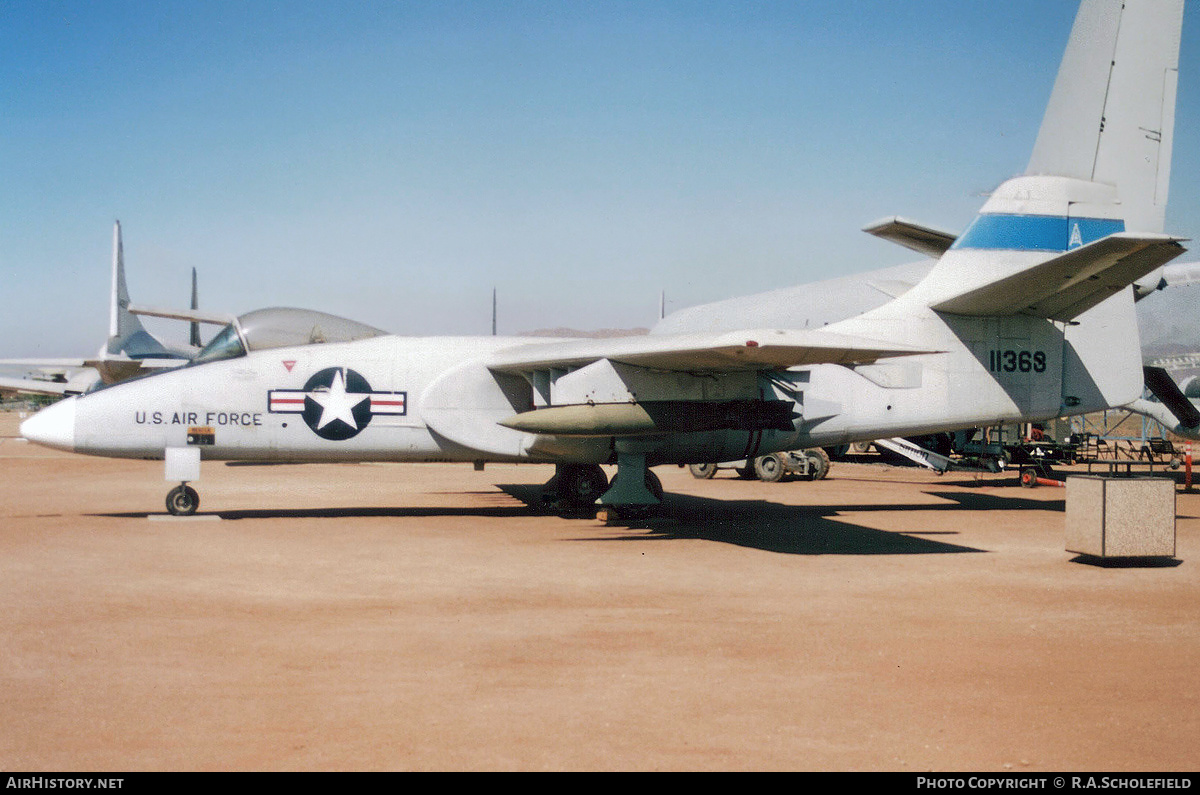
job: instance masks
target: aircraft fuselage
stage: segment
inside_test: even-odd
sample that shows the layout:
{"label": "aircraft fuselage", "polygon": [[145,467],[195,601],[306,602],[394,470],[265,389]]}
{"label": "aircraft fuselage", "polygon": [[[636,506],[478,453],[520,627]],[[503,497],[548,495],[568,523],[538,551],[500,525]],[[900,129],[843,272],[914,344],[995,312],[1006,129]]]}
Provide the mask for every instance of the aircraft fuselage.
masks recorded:
{"label": "aircraft fuselage", "polygon": [[[116,385],[50,407],[27,429],[48,444],[90,455],[161,459],[168,448],[199,448],[201,459],[256,461],[522,461],[548,463],[609,463],[615,460],[619,439],[644,451],[650,464],[732,461],[778,451],[839,444],[886,435],[911,435],[1017,419],[1047,418],[1109,404],[1110,395],[1092,394],[1072,374],[1072,363],[1099,355],[1074,348],[1062,325],[1034,318],[950,318],[927,310],[894,315],[907,337],[935,345],[943,351],[854,366],[826,364],[756,372],[664,373],[646,368],[620,367],[621,387],[641,401],[653,401],[655,388],[679,402],[725,400],[788,402],[793,418],[790,429],[730,427],[683,432],[600,435],[529,433],[502,425],[513,417],[549,405],[618,404],[594,381],[585,396],[566,397],[567,374],[559,373],[548,402],[538,394],[536,373],[520,375],[488,369],[495,352],[547,340],[497,337],[379,337],[358,341],[277,348],[184,367]],[[1093,311],[1101,315],[1132,311],[1121,297]],[[872,325],[888,324],[888,317],[875,317]]]}

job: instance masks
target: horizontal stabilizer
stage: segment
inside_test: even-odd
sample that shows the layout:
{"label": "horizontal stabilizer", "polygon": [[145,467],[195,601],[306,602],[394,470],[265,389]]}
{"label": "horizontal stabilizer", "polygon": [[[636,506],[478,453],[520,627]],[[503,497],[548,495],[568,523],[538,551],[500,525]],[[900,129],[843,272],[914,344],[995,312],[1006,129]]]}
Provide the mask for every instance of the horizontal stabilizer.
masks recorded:
{"label": "horizontal stabilizer", "polygon": [[234,322],[235,316],[224,313],[202,311],[197,309],[186,310],[176,309],[166,309],[137,305],[130,305],[126,308],[131,314],[217,325],[227,325]]}
{"label": "horizontal stabilizer", "polygon": [[1149,273],[1185,251],[1180,239],[1164,235],[1140,235],[1129,233],[1117,233],[1059,255],[1007,277],[996,280],[933,305],[934,311],[973,316],[1000,316],[1021,314],[1061,321],[1069,321],[1124,289],[1137,279]]}
{"label": "horizontal stabilizer", "polygon": [[933,258],[938,258],[950,248],[958,237],[953,233],[921,225],[909,220],[898,217],[889,217],[875,222],[863,228],[863,231]]}
{"label": "horizontal stabilizer", "polygon": [[583,339],[521,345],[498,351],[486,363],[490,370],[517,373],[536,370],[578,368],[604,359],[646,368],[679,371],[750,371],[829,363],[852,365],[870,363],[879,359],[935,352],[902,345],[858,338],[816,330],[764,330],[760,329],[724,333],[645,336],[610,339]]}

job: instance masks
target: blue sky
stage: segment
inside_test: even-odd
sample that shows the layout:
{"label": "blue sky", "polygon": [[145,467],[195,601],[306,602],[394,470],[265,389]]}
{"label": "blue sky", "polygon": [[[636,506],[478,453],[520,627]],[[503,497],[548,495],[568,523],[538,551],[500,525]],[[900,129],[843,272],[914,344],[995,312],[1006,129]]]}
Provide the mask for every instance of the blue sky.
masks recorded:
{"label": "blue sky", "polygon": [[[185,306],[192,266],[198,269],[203,307],[239,313],[270,304],[319,308],[404,334],[489,334],[492,287],[498,288],[500,333],[559,326],[587,329],[652,325],[664,289],[669,309],[909,261],[912,254],[858,231],[876,218],[897,213],[955,231],[967,225],[989,190],[1025,166],[1077,5],[1072,0],[1003,2],[383,2],[71,2],[3,0],[0,14],[0,356],[75,356],[95,352],[104,337],[112,222],[122,221],[130,289],[136,303]],[[1199,21],[1190,9],[1185,20],[1169,231],[1200,236],[1200,41]]]}

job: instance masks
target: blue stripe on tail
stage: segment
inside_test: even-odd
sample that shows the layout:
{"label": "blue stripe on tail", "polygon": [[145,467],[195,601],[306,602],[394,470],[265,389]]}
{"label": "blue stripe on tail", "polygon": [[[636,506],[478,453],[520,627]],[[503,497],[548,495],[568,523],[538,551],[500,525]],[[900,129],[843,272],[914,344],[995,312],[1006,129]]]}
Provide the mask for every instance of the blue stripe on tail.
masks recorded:
{"label": "blue stripe on tail", "polygon": [[1046,251],[1063,252],[1095,241],[1112,234],[1125,231],[1124,221],[1117,219],[1083,218],[1070,218],[1066,216],[1048,216],[1001,214],[980,214],[951,248],[984,249]]}

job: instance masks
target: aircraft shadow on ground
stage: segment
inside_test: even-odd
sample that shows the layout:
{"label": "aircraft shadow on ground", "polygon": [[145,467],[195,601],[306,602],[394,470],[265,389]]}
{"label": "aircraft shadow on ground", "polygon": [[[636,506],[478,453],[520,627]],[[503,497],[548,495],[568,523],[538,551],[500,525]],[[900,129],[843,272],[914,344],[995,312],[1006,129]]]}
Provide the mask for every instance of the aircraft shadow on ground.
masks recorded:
{"label": "aircraft shadow on ground", "polygon": [[[787,554],[810,555],[855,555],[942,554],[986,551],[928,537],[957,535],[957,531],[924,529],[915,515],[912,528],[902,531],[883,531],[838,519],[845,513],[925,512],[1008,510],[1064,511],[1064,500],[1044,500],[950,491],[925,492],[945,502],[929,504],[909,503],[794,506],[762,500],[721,500],[692,495],[668,493],[658,514],[644,519],[609,520],[607,526],[638,531],[605,540],[654,540],[701,539]],[[497,489],[523,504],[444,506],[405,506],[237,509],[212,512],[224,520],[294,518],[395,518],[470,517],[504,519],[551,513],[542,500],[542,486],[526,484],[498,484]],[[147,511],[97,514],[115,518],[147,518]],[[494,492],[470,492],[478,496],[500,496]],[[594,519],[595,513],[584,513],[579,518]],[[596,540],[595,536],[584,536],[581,540]]]}
{"label": "aircraft shadow on ground", "polygon": [[[721,500],[689,495],[668,493],[658,515],[643,519],[609,520],[610,527],[627,527],[640,533],[612,537],[608,540],[660,540],[701,539],[787,554],[808,555],[855,555],[942,554],[986,551],[922,537],[926,535],[953,535],[955,531],[922,531],[890,532],[838,520],[838,515],[847,512],[883,512],[923,510],[977,510],[960,502],[928,505],[909,504],[793,506],[761,500]],[[499,485],[506,493],[535,507],[541,499],[540,487],[523,485]],[[997,503],[986,507],[1055,510],[1044,502],[1020,499],[1014,507],[1002,498],[993,498]],[[941,495],[955,499],[982,496],[951,494]]]}
{"label": "aircraft shadow on ground", "polygon": [[[213,514],[224,520],[298,518],[395,518],[399,519],[447,517],[511,518],[531,515],[526,506],[493,506],[448,507],[442,506],[409,506],[346,507],[278,509],[237,509],[206,512],[202,510],[198,515]],[[99,514],[91,515],[112,518],[148,518],[152,513],[143,511]]]}

